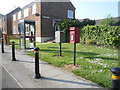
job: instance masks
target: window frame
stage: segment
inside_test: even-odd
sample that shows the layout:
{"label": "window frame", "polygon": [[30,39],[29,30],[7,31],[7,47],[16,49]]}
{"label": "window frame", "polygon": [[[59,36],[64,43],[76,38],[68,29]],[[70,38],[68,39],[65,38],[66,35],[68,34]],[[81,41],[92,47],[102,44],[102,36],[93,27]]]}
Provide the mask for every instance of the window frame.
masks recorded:
{"label": "window frame", "polygon": [[67,17],[71,19],[74,19],[74,11],[72,10],[68,10],[67,13]]}
{"label": "window frame", "polygon": [[32,7],[32,14],[35,14],[36,12],[37,5],[35,3]]}
{"label": "window frame", "polygon": [[13,34],[17,34],[16,30],[16,26],[13,26]]}
{"label": "window frame", "polygon": [[25,9],[24,10],[24,17],[27,17],[29,14],[29,9],[27,8]]}
{"label": "window frame", "polygon": [[16,21],[16,14],[14,14],[13,17],[13,21]]}
{"label": "window frame", "polygon": [[19,19],[23,18],[21,17],[22,15],[20,10],[18,13],[18,19]]}

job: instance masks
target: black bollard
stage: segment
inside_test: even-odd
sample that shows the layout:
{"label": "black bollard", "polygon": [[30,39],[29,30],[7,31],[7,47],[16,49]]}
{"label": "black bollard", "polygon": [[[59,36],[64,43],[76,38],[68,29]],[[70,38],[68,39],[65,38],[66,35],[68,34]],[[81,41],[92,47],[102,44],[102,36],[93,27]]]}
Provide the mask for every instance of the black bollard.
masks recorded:
{"label": "black bollard", "polygon": [[120,67],[114,67],[109,70],[112,72],[112,86],[113,90],[120,90]]}
{"label": "black bollard", "polygon": [[12,43],[12,61],[16,61],[15,54],[15,42],[14,41],[10,42]]}
{"label": "black bollard", "polygon": [[5,39],[1,38],[1,50],[3,54],[4,52],[4,40]]}
{"label": "black bollard", "polygon": [[37,47],[34,48],[35,58],[35,78],[38,79],[42,76],[40,74],[39,71],[39,48]]}

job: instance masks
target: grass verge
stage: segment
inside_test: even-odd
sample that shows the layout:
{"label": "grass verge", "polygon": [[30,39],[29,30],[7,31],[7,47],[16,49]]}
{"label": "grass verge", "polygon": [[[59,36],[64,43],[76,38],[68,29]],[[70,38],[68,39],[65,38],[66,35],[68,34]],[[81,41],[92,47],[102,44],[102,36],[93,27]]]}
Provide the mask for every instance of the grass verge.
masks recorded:
{"label": "grass verge", "polygon": [[[100,85],[109,88],[111,87],[111,75],[110,68],[118,66],[118,61],[119,63],[118,56],[118,50],[113,48],[106,48],[95,46],[85,45],[77,44],[76,64],[80,66],[80,67],[73,70],[71,72],[86,79],[87,79],[99,84]],[[72,65],[74,62],[73,63],[73,59],[74,51],[73,53],[74,48],[72,47],[75,45],[68,43],[66,43],[62,44],[62,57],[57,57],[59,54],[59,44],[57,43],[49,43],[47,44],[37,43],[37,47],[40,47],[40,59],[46,62],[55,66],[64,68],[64,67],[68,65]],[[29,52],[28,55],[34,56],[34,54],[33,52]],[[17,48],[19,48],[18,46]]]}
{"label": "grass verge", "polygon": [[[76,75],[80,76],[84,78],[92,81],[101,85],[105,87],[111,87],[111,75],[110,68],[115,67],[118,65],[118,53],[116,49],[110,48],[106,48],[94,46],[85,45],[77,44],[76,64],[81,66],[79,67],[81,68],[74,69],[72,72]],[[64,67],[65,65],[69,65],[74,63],[73,61],[73,57],[74,53],[73,50],[74,50],[73,46],[75,45],[68,43],[66,43],[62,44],[62,57],[57,57],[55,56],[59,55],[59,44],[55,43],[51,43],[47,44],[42,44],[37,46],[40,47],[40,59],[53,65],[59,67]]]}

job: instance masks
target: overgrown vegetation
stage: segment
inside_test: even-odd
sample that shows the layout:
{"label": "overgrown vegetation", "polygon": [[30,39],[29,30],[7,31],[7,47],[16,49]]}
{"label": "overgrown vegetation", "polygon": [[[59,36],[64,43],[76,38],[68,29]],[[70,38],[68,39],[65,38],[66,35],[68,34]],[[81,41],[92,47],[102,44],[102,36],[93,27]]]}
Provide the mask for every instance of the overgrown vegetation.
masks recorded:
{"label": "overgrown vegetation", "polygon": [[102,26],[84,26],[86,27],[82,28],[80,38],[81,36],[81,43],[86,44],[99,45],[104,46],[108,46],[117,47],[118,49],[120,42],[119,38],[120,40],[120,27],[118,26],[106,26],[100,25]]}

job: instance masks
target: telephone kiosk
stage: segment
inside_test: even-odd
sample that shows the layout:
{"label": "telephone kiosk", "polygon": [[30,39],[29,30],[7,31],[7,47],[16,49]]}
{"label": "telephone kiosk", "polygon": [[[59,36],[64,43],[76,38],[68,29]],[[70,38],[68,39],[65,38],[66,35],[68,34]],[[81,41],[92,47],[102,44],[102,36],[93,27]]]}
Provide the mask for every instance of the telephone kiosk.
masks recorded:
{"label": "telephone kiosk", "polygon": [[35,32],[36,30],[35,25],[35,21],[33,20],[20,20],[18,26],[18,31],[20,34],[20,48],[23,49],[33,49],[35,46],[36,45],[35,40]]}

